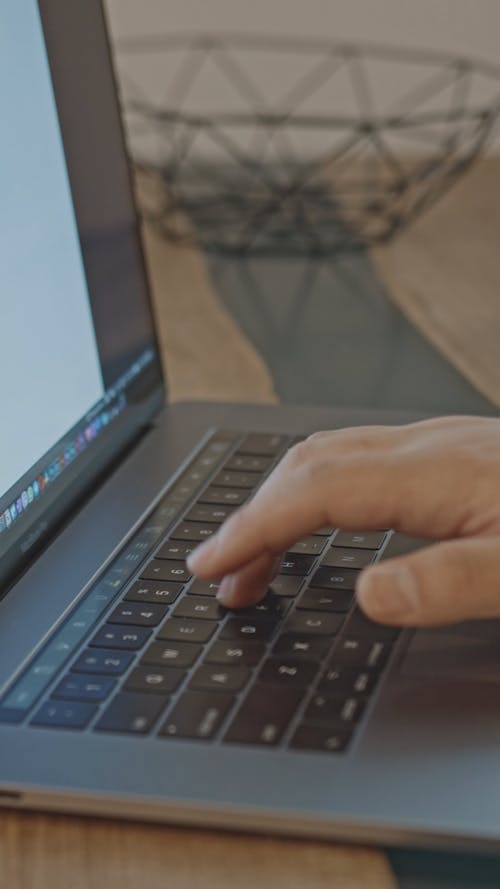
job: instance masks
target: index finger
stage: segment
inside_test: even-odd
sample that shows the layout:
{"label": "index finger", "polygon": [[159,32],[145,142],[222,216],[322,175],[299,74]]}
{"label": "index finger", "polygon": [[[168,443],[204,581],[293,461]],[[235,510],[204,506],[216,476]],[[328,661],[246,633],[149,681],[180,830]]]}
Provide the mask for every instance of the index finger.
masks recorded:
{"label": "index finger", "polygon": [[395,475],[400,473],[392,452],[385,447],[370,451],[367,447],[337,450],[330,440],[313,437],[291,449],[264,483],[251,501],[231,516],[216,534],[195,550],[188,558],[189,568],[200,577],[220,577],[238,570],[263,553],[277,554],[283,552],[299,539],[327,524],[332,524],[348,530],[390,527],[394,524],[397,506],[405,496],[404,488],[410,482],[402,478],[395,484]]}

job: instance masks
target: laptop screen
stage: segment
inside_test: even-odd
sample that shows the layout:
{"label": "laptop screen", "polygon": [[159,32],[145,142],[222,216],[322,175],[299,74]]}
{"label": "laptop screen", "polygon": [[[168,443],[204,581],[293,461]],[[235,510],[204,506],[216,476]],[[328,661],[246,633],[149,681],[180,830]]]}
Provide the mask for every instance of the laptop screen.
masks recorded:
{"label": "laptop screen", "polygon": [[[158,395],[160,375],[146,284],[136,234],[134,213],[100,6],[92,1],[83,14],[74,0],[39,5],[34,1],[5,0],[0,11],[0,105],[2,117],[2,138],[0,142],[0,278],[2,365],[0,396],[3,433],[0,437],[0,577],[44,537],[58,515],[132,435],[152,411],[151,393]],[[84,75],[90,61],[95,69],[93,78]],[[78,31],[80,48],[77,53],[73,40]],[[92,86],[100,83],[102,90],[92,96]]]}

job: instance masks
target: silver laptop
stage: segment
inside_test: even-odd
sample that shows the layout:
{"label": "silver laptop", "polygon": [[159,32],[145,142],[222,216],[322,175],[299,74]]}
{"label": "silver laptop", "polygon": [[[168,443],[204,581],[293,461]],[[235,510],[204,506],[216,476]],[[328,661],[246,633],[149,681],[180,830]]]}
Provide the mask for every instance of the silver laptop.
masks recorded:
{"label": "silver laptop", "polygon": [[273,408],[192,403],[167,406],[128,173],[104,20],[99,0],[5,0],[0,13],[1,164],[2,225],[0,243],[2,343],[0,478],[0,802],[4,805],[353,840],[496,849],[500,840],[499,622],[412,634],[369,623],[355,607],[353,590],[358,571],[371,562],[419,545],[387,530],[354,533],[323,527],[286,554],[278,576],[261,604],[235,614],[222,609],[215,600],[216,585],[189,577],[185,555],[249,497],[294,440],[320,428],[411,419],[382,413],[286,406]]}

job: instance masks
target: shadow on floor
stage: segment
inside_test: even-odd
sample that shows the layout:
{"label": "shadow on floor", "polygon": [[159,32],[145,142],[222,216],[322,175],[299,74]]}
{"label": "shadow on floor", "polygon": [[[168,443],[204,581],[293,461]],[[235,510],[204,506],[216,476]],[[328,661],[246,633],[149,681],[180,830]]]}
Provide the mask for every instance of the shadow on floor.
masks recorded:
{"label": "shadow on floor", "polygon": [[331,260],[312,257],[282,258],[259,258],[210,255],[208,261],[217,291],[223,303],[265,361],[273,377],[277,393],[283,402],[326,404],[451,413],[497,413],[496,409],[422,337],[390,300],[367,253],[356,253]]}

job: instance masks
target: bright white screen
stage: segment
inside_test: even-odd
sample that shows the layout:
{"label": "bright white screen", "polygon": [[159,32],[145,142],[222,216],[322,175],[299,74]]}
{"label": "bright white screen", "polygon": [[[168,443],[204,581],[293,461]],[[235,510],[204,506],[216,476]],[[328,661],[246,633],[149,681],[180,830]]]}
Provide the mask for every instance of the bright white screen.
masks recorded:
{"label": "bright white screen", "polygon": [[36,3],[31,0],[3,0],[0,9],[0,355],[0,497],[50,449],[103,394],[103,384],[58,121]]}

